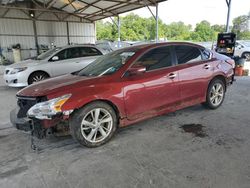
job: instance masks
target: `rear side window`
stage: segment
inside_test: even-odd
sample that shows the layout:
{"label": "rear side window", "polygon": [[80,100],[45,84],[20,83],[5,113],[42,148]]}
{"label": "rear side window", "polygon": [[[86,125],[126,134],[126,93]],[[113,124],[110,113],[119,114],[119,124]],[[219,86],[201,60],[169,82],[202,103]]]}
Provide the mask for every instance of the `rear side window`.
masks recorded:
{"label": "rear side window", "polygon": [[103,54],[97,49],[92,47],[81,47],[79,48],[80,50],[80,57],[94,56],[98,56]]}
{"label": "rear side window", "polygon": [[185,64],[199,61],[203,60],[202,57],[200,50],[198,48],[190,46],[181,45],[179,46],[175,46],[175,50],[178,62],[178,64]]}
{"label": "rear side window", "polygon": [[205,49],[203,50],[202,51],[202,59],[205,60],[209,60],[211,55],[211,51],[210,53],[209,51]]}
{"label": "rear side window", "polygon": [[147,71],[154,70],[166,67],[172,66],[172,62],[171,49],[170,47],[160,47],[151,50],[142,56],[135,64],[136,65],[141,65],[145,67]]}

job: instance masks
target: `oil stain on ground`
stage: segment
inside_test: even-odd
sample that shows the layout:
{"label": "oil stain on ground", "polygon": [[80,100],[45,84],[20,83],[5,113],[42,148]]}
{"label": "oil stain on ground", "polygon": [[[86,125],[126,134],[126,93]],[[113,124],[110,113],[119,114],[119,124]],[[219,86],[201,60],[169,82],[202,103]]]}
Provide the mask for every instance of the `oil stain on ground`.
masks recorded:
{"label": "oil stain on ground", "polygon": [[181,128],[185,131],[185,132],[194,134],[196,137],[200,137],[202,138],[208,136],[203,129],[204,125],[203,127],[201,124],[185,124],[180,127]]}

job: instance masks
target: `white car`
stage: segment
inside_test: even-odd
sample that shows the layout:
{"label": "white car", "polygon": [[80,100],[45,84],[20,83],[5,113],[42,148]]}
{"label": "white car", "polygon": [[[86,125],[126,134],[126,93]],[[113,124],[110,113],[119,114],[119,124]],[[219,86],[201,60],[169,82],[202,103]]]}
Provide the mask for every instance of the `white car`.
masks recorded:
{"label": "white car", "polygon": [[247,61],[250,61],[250,42],[238,41],[237,41],[235,45],[235,49],[234,56],[238,56],[241,57],[246,58]]}
{"label": "white car", "polygon": [[73,45],[75,46],[58,47],[50,50],[42,54],[35,58],[19,62],[11,65],[6,68],[4,74],[4,79],[6,84],[11,87],[24,87],[31,84],[48,78],[57,76],[77,71],[82,69],[92,62],[104,53],[94,45]]}

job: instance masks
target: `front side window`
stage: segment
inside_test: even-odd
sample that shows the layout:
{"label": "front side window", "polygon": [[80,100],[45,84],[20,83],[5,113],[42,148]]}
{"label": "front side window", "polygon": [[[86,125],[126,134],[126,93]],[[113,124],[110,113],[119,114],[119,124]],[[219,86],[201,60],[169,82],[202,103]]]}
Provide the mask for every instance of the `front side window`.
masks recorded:
{"label": "front side window", "polygon": [[148,71],[164,68],[167,67],[172,66],[172,60],[171,51],[171,47],[167,46],[168,47],[159,47],[151,50],[142,56],[133,66],[135,66],[140,65],[145,67],[147,72]]}
{"label": "front side window", "polygon": [[67,56],[66,54],[67,58],[68,59],[79,58],[80,57],[80,53],[79,48],[75,47],[73,48],[69,48],[65,51],[67,51]]}
{"label": "front side window", "polygon": [[65,49],[59,52],[54,56],[57,56],[58,58],[58,60],[62,60],[67,59],[67,49]]}
{"label": "front side window", "polygon": [[202,59],[201,53],[199,49],[195,47],[182,45],[178,45],[180,46],[175,46],[175,50],[178,62],[178,64],[184,64],[191,63],[195,62],[203,60]]}
{"label": "front side window", "polygon": [[62,48],[55,48],[51,49],[41,54],[37,57],[37,60],[43,60],[48,58],[55,53],[61,49]]}
{"label": "front side window", "polygon": [[58,60],[64,60],[69,59],[78,58],[80,57],[80,53],[78,48],[76,47],[72,48],[68,48],[63,50],[59,52],[54,56],[56,56],[60,59]]}

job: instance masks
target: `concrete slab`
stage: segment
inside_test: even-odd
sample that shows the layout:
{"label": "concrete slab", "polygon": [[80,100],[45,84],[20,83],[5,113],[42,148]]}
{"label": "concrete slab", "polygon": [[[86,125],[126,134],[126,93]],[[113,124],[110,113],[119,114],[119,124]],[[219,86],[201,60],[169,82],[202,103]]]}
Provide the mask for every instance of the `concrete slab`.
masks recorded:
{"label": "concrete slab", "polygon": [[5,71],[6,66],[0,65],[0,75],[3,75],[4,73],[4,69]]}
{"label": "concrete slab", "polygon": [[[119,130],[115,137],[107,144],[99,148],[91,149],[79,146],[71,137],[43,139],[38,143],[42,149],[38,154],[30,150],[30,135],[13,129],[8,120],[8,111],[16,105],[15,95],[17,89],[6,88],[2,83],[0,90],[0,188],[21,187],[52,187],[85,187],[106,187],[110,188],[125,187],[175,187],[182,188],[218,187],[223,188],[234,187],[247,188],[250,184],[250,118],[249,114],[250,94],[250,77],[242,77],[229,89],[223,105],[218,110],[208,110],[199,105],[145,121],[130,127]],[[205,137],[197,137],[193,134],[184,132],[180,127],[187,124],[202,124]]]}

